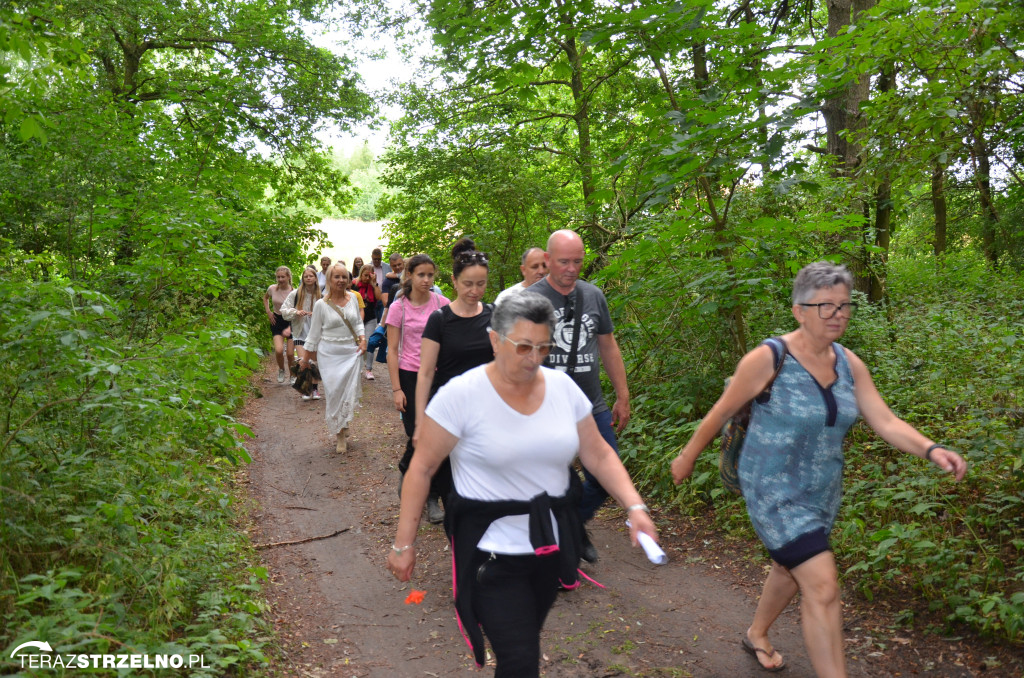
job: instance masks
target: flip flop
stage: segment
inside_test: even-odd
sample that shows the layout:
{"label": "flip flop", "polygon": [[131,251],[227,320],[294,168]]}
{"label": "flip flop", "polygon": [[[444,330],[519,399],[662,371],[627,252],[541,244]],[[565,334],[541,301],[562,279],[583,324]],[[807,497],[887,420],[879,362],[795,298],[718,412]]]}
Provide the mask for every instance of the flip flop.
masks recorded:
{"label": "flip flop", "polygon": [[741,642],[743,649],[755,659],[761,669],[767,672],[777,672],[783,670],[786,666],[785,662],[777,666],[771,667],[765,666],[758,657],[758,653],[763,654],[770,660],[775,653],[774,650],[771,654],[766,650],[755,646],[748,638],[744,637]]}

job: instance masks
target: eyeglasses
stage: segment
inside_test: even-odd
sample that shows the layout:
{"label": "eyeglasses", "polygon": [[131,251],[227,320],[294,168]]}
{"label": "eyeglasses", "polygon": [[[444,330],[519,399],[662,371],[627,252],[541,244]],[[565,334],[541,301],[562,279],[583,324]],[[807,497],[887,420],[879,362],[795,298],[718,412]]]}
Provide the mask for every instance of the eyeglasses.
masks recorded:
{"label": "eyeglasses", "polygon": [[502,339],[512,344],[516,347],[516,354],[520,356],[526,356],[536,351],[541,358],[547,357],[555,344],[550,342],[539,344],[533,344],[529,342],[517,342],[504,335],[498,334]]}
{"label": "eyeglasses", "polygon": [[806,307],[817,307],[819,318],[824,319],[830,319],[834,317],[838,314],[844,318],[852,318],[858,306],[856,302],[845,302],[838,305],[831,302],[823,302],[821,303],[800,303],[799,305]]}

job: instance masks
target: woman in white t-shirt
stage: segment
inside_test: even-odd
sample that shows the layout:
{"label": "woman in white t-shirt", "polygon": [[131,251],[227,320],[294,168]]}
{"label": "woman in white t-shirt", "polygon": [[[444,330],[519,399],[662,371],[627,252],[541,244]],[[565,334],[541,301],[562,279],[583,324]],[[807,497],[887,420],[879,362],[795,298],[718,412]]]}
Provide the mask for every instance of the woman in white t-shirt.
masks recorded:
{"label": "woman in white t-shirt", "polygon": [[656,529],[619,458],[598,432],[588,399],[566,374],[541,367],[552,347],[551,337],[555,324],[553,305],[540,295],[525,292],[502,301],[494,310],[490,338],[496,359],[456,377],[441,388],[427,406],[416,449],[406,476],[398,528],[387,566],[400,581],[409,581],[415,562],[414,541],[431,478],[444,459],[451,457],[454,489],[445,515],[453,552],[457,616],[478,664],[484,664],[483,631],[488,637],[496,659],[495,677],[512,676],[519,678],[539,675],[540,630],[560,588],[578,587],[577,569],[583,534],[576,506],[581,485],[570,465],[576,455],[629,514],[632,544],[641,530],[656,539]]}
{"label": "woman in white t-shirt", "polygon": [[300,364],[303,368],[311,361],[317,362],[325,394],[325,418],[329,431],[336,435],[336,452],[347,453],[347,430],[362,391],[359,373],[360,359],[366,348],[366,337],[356,295],[349,291],[350,277],[344,265],[339,263],[331,266],[327,273],[328,287],[324,297],[314,304]]}
{"label": "woman in white t-shirt", "polygon": [[401,294],[389,308],[385,323],[387,327],[388,350],[387,361],[395,408],[402,413],[402,421],[407,437],[406,447],[398,466],[400,473],[405,474],[414,451],[412,439],[415,429],[415,400],[422,336],[428,318],[431,313],[450,303],[446,297],[433,291],[436,266],[428,255],[420,253],[406,259],[406,274],[402,280]]}

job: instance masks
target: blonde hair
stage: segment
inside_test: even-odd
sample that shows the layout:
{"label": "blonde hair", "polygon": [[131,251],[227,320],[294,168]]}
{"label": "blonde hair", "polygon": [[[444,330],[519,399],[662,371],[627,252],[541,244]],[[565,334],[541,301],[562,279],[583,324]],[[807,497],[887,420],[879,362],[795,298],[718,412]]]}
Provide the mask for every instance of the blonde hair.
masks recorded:
{"label": "blonde hair", "polygon": [[[327,283],[323,295],[323,299],[327,300],[331,297],[332,289],[331,284],[331,280],[334,274],[334,269],[339,268],[347,274],[349,274],[347,267],[342,263],[339,262],[331,265],[327,270],[326,277]],[[347,295],[347,288],[343,293]],[[352,277],[348,275],[350,282]]]}
{"label": "blonde hair", "polygon": [[289,267],[285,266],[279,266],[275,271],[275,277],[278,272],[284,271],[287,272],[289,289],[293,288],[292,287],[292,280],[293,276],[291,271]]}
{"label": "blonde hair", "polygon": [[314,275],[314,291],[311,296],[315,299],[315,295],[318,290],[317,270],[312,266],[307,266],[300,277],[300,283],[296,298],[296,308],[303,310],[306,310],[304,305],[306,290],[306,286],[303,280],[306,272],[312,272]]}

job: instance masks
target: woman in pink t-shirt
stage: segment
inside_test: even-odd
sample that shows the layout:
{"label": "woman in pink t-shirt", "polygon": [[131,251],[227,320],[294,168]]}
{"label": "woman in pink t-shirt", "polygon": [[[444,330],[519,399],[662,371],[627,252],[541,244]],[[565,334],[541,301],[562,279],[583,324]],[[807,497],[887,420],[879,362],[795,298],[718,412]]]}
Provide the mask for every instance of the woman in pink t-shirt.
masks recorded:
{"label": "woman in pink t-shirt", "polygon": [[415,393],[420,361],[420,350],[423,332],[429,315],[434,311],[451,302],[445,297],[432,291],[436,269],[435,264],[429,256],[421,253],[406,259],[406,275],[402,283],[401,293],[389,308],[386,320],[389,346],[397,350],[388,350],[387,361],[395,408],[402,413],[403,426],[408,437],[404,454],[399,464],[399,470],[404,476],[413,454],[412,436],[415,429]]}

